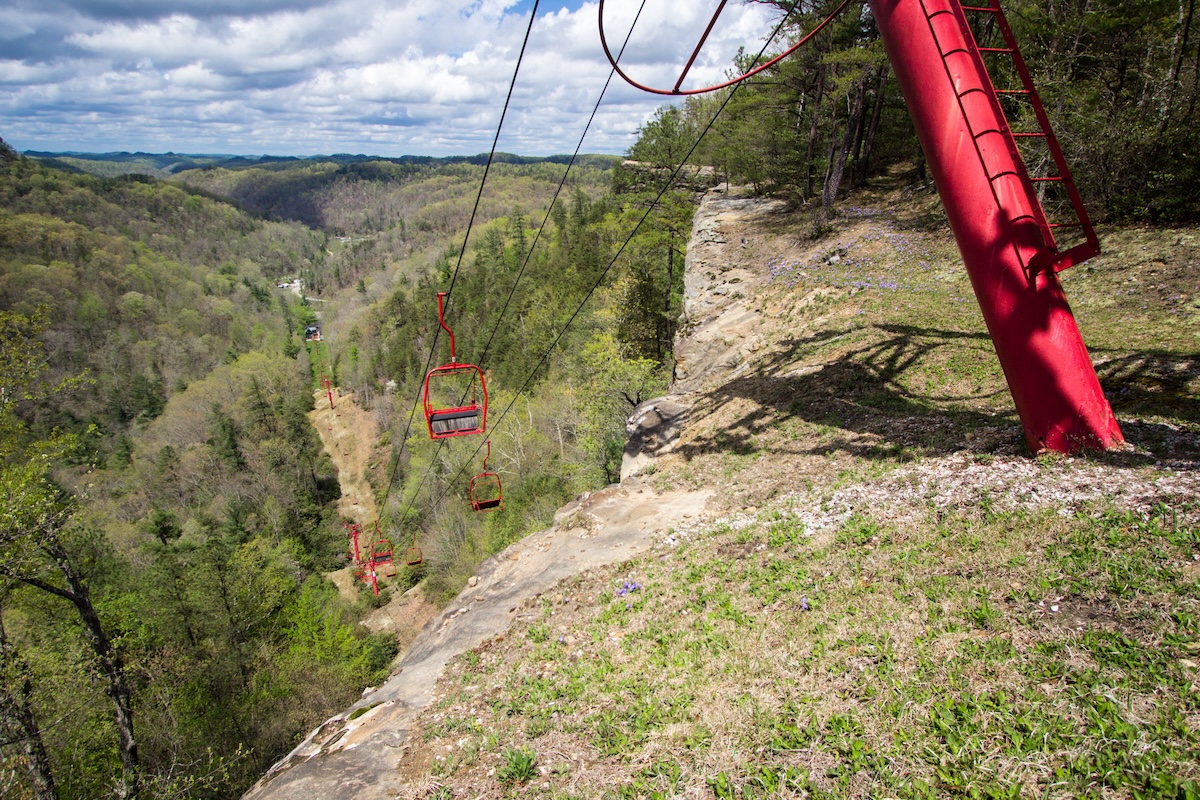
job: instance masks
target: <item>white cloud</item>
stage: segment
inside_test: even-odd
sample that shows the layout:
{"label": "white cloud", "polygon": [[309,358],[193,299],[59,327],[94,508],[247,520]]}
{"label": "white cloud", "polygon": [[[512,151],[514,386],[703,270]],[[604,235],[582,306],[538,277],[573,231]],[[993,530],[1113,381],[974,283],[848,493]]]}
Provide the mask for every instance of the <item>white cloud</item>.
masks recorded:
{"label": "white cloud", "polygon": [[460,71],[461,63],[445,55],[427,57],[415,55],[404,59],[347,70],[338,76],[338,95],[350,103],[365,101],[388,102],[427,102],[441,104],[469,102],[486,97],[484,85],[473,82]]}
{"label": "white cloud", "polygon": [[15,60],[0,60],[0,85],[9,84],[16,86],[51,83],[67,78],[71,75],[71,71],[61,65],[29,64]]}
{"label": "white cloud", "polygon": [[[147,150],[297,154],[342,151],[389,155],[478,153],[490,146],[528,22],[529,0],[296,0],[296,5],[270,0],[262,12],[227,13],[222,5],[205,17],[144,5],[136,18],[102,19],[80,11],[55,17],[16,9],[0,10],[0,24],[30,52],[50,52],[45,43],[56,36],[61,57],[25,56],[0,60],[0,106],[6,110],[4,137],[20,149]],[[511,152],[546,154],[572,151],[610,70],[597,36],[597,2],[561,1],[541,4],[499,147]],[[669,88],[710,18],[713,4],[691,0],[648,0],[622,61],[634,79]],[[756,51],[772,22],[760,4],[729,3],[688,83],[722,81],[739,45]],[[630,145],[635,131],[665,99],[635,91],[616,78],[583,149],[587,152],[620,152]],[[610,44],[618,50],[640,0],[607,0],[606,23]]]}
{"label": "white cloud", "polygon": [[162,79],[170,81],[173,90],[199,89],[218,91],[228,87],[228,81],[215,73],[202,63],[194,63],[166,72]]}

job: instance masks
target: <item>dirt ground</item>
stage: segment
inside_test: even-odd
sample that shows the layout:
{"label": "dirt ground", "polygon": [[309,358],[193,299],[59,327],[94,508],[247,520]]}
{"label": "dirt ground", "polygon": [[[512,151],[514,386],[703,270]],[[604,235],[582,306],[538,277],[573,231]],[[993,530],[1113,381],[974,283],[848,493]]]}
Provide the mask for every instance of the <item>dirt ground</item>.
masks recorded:
{"label": "dirt ground", "polygon": [[374,444],[378,437],[376,425],[372,415],[358,406],[353,393],[341,394],[335,386],[332,391],[332,408],[329,395],[323,389],[314,392],[316,407],[308,416],[321,437],[321,441],[337,469],[342,495],[338,503],[339,513],[366,528],[375,522],[377,515],[374,494],[366,478],[371,461]]}
{"label": "dirt ground", "polygon": [[[361,526],[363,537],[360,541],[360,548],[368,548],[377,517],[375,497],[367,476],[377,456],[374,451],[378,431],[373,415],[359,406],[353,393],[341,394],[335,386],[332,390],[332,406],[329,394],[322,389],[315,392],[316,407],[308,416],[337,469],[342,496],[338,503],[339,514]],[[419,586],[394,598],[386,605],[369,613],[361,622],[373,632],[394,631],[402,653],[429,620],[436,616],[442,609],[428,601]],[[354,565],[325,574],[338,588],[343,597],[355,602],[359,597],[360,587],[353,576]]]}

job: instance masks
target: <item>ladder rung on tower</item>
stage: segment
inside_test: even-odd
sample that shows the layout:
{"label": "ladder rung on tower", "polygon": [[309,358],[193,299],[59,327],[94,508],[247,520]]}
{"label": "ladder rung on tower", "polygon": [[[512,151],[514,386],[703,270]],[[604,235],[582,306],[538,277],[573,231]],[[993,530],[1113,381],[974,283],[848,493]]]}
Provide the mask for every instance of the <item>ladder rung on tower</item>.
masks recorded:
{"label": "ladder rung on tower", "polygon": [[[952,76],[947,58],[966,52],[985,67],[986,84],[983,88],[973,87],[956,93],[969,129],[972,133],[981,162],[988,168],[978,140],[985,135],[1000,133],[1019,169],[987,174],[995,192],[996,181],[1003,177],[1017,177],[1028,194],[1033,211],[1031,217],[1040,231],[1045,246],[1025,265],[1031,274],[1048,269],[1060,271],[1090,258],[1099,252],[1099,242],[1040,99],[1011,29],[998,0],[989,0],[988,6],[968,6],[952,0],[930,12],[930,0],[920,0],[948,74]],[[969,103],[963,101],[970,94],[983,91],[1006,122],[999,131],[993,125],[982,131],[978,119],[973,121]],[[1042,140],[1055,174],[1031,176],[1026,160],[1017,144],[1018,140]],[[983,59],[984,54],[1010,57],[1021,87],[996,87],[993,76]],[[1036,130],[1013,131],[1011,118],[1000,97],[1009,97],[1027,103],[1036,123]],[[1048,219],[1041,187],[1061,185],[1069,201],[1069,211],[1063,211],[1068,220]],[[994,23],[1004,41],[1004,46],[981,46],[967,17],[967,13],[989,16],[986,25]],[[938,38],[938,26],[950,23],[943,15],[950,15],[962,32],[967,47],[946,48]],[[1055,238],[1053,231],[1065,228],[1073,229],[1078,235],[1064,248]]]}

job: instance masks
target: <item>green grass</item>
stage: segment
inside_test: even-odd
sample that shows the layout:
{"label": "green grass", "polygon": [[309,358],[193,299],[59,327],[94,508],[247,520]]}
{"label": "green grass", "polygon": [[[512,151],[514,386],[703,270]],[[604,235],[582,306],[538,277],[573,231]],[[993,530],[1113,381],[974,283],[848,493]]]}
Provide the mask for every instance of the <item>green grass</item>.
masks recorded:
{"label": "green grass", "polygon": [[[442,704],[480,722],[477,730],[449,714],[429,730],[431,747],[467,734],[501,763],[492,779],[512,785],[542,743],[576,755],[552,782],[551,796],[570,781],[579,797],[671,797],[701,788],[717,797],[1194,797],[1200,780],[1200,695],[1191,661],[1200,645],[1200,583],[1177,568],[1200,551],[1197,530],[1175,526],[1168,508],[1147,519],[1115,514],[1076,518],[1001,511],[929,519],[917,526],[897,530],[863,516],[852,517],[822,545],[785,513],[767,512],[748,530],[712,529],[675,565],[651,556],[574,586],[571,595],[592,597],[572,614],[517,625],[508,647],[469,654],[453,666],[474,684],[494,687],[485,704],[469,694],[447,697]],[[486,781],[486,757],[441,773],[446,786]],[[615,786],[592,784],[580,763],[627,768]]]}
{"label": "green grass", "polygon": [[537,756],[533,751],[518,747],[505,748],[502,754],[503,765],[498,772],[498,777],[501,782],[507,784],[518,784],[525,783],[536,775]]}

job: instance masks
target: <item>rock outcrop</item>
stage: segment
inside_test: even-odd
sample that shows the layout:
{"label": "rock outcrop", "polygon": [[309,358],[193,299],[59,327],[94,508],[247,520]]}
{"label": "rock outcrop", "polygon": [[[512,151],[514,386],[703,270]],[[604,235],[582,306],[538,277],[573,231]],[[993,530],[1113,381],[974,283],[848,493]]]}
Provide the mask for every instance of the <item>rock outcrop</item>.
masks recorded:
{"label": "rock outcrop", "polygon": [[769,277],[768,271],[754,268],[745,251],[751,243],[737,233],[752,222],[761,222],[786,211],[786,205],[779,201],[731,197],[719,188],[709,192],[696,212],[685,262],[683,309],[675,345],[676,365],[671,395],[643,402],[633,411],[627,424],[627,441],[621,469],[622,480],[644,473],[658,458],[671,453],[685,425],[697,393],[737,377],[749,368],[751,354],[761,349],[761,311],[756,307],[754,297]]}

